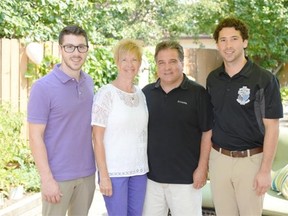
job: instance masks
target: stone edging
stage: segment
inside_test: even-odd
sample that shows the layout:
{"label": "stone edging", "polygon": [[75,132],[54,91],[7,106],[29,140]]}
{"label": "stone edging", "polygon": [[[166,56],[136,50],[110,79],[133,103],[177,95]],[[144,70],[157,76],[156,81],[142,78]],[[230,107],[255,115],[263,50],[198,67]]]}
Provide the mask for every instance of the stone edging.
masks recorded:
{"label": "stone edging", "polygon": [[36,216],[41,215],[41,193],[36,193],[21,200],[12,204],[7,207],[0,210],[0,216],[16,216],[14,215],[21,216]]}

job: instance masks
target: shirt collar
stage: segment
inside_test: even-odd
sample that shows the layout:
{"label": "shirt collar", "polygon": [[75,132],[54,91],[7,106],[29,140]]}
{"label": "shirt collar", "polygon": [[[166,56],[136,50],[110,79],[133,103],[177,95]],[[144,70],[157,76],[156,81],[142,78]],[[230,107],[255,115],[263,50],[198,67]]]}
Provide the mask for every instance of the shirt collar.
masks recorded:
{"label": "shirt collar", "polygon": [[[253,70],[250,70],[253,64],[251,60],[247,57],[245,57],[247,61],[243,67],[240,71],[240,72],[234,75],[234,77],[237,77],[242,76],[248,78],[250,75],[252,71]],[[226,74],[224,63],[220,66],[220,69],[218,73],[218,76],[228,76],[227,72]]]}
{"label": "shirt collar", "polygon": [[[67,83],[69,81],[74,79],[74,78],[69,76],[60,69],[60,65],[62,64],[56,64],[54,67],[54,73],[57,78],[63,83]],[[80,73],[80,81],[78,82],[82,82],[81,81],[86,79],[85,73],[81,70]]]}
{"label": "shirt collar", "polygon": [[[180,85],[180,88],[185,89],[189,88],[188,87],[189,78],[186,76],[187,75],[183,73],[183,79]],[[160,84],[160,78],[158,78],[154,86],[154,88],[157,88],[161,87]]]}

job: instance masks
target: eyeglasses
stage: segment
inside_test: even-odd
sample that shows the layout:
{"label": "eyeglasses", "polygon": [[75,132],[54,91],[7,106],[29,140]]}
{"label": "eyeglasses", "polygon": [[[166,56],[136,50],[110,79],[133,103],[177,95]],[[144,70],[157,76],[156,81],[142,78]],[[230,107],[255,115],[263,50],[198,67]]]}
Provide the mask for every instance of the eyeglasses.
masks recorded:
{"label": "eyeglasses", "polygon": [[89,46],[85,45],[74,46],[74,45],[69,44],[67,45],[60,46],[63,47],[65,52],[69,53],[73,53],[77,47],[78,52],[82,53],[86,53],[88,50]]}

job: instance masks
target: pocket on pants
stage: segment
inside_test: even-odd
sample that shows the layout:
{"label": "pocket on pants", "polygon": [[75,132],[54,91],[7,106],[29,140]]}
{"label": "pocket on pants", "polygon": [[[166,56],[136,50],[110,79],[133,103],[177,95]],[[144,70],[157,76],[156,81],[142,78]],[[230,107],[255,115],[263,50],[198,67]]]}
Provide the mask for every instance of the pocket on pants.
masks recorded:
{"label": "pocket on pants", "polygon": [[256,154],[254,155],[249,157],[249,161],[251,162],[253,166],[255,166],[259,167],[261,164],[263,156],[263,153],[258,153],[260,154]]}

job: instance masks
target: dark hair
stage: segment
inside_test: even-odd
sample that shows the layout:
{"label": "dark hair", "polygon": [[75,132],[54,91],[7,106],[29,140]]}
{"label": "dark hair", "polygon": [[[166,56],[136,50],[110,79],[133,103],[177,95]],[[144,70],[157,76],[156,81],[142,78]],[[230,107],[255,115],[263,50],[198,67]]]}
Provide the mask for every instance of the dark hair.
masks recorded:
{"label": "dark hair", "polygon": [[59,39],[58,41],[60,45],[62,45],[64,36],[66,35],[70,35],[70,34],[78,36],[84,36],[86,41],[86,45],[88,45],[88,39],[86,31],[80,27],[76,25],[70,25],[65,27],[61,30],[61,31],[59,35]]}
{"label": "dark hair", "polygon": [[177,50],[179,59],[182,63],[184,60],[184,52],[183,47],[178,43],[180,42],[174,41],[165,41],[158,43],[156,46],[154,57],[155,61],[157,60],[157,56],[160,51],[166,49],[173,49]]}
{"label": "dark hair", "polygon": [[213,37],[217,44],[219,37],[219,33],[223,28],[228,27],[234,27],[236,31],[237,30],[240,31],[241,36],[243,40],[248,40],[249,37],[248,32],[248,28],[246,24],[242,21],[239,19],[233,17],[230,17],[223,19],[217,26],[213,34]]}

